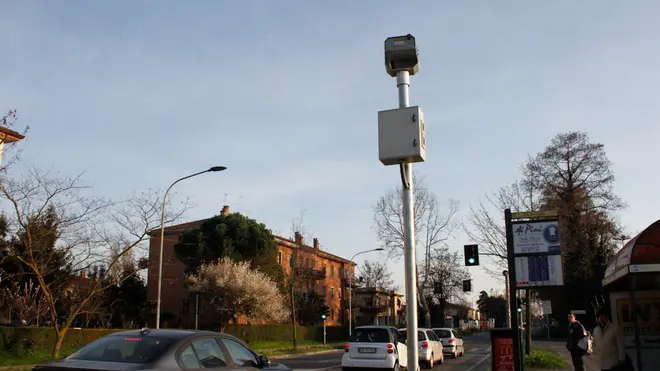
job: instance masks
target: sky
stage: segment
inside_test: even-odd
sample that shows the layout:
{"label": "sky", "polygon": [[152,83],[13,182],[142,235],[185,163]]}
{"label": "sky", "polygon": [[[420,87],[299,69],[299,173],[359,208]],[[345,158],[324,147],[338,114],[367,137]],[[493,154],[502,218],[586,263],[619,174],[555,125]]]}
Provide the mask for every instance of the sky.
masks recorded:
{"label": "sky", "polygon": [[[458,218],[465,219],[469,208],[488,193],[518,179],[522,162],[548,145],[552,137],[561,132],[586,130],[592,141],[604,144],[616,177],[615,191],[629,206],[618,215],[627,232],[634,235],[659,218],[660,201],[654,185],[660,182],[657,170],[660,106],[660,50],[657,46],[659,2],[652,1],[621,2],[605,0],[565,1],[418,1],[406,3],[388,0],[174,1],[0,1],[0,110],[18,109],[20,116],[19,126],[31,126],[23,147],[23,163],[74,175],[82,172],[100,196],[124,198],[135,190],[166,189],[174,180],[217,164],[229,168],[177,184],[173,199],[191,198],[196,206],[186,213],[186,221],[218,215],[224,203],[288,237],[292,220],[305,210],[305,226],[329,252],[345,257],[380,246],[373,228],[373,207],[380,196],[401,183],[397,167],[385,167],[378,161],[377,112],[398,107],[396,84],[384,71],[383,44],[385,37],[411,33],[418,39],[421,71],[411,78],[411,104],[421,106],[426,116],[427,162],[414,165],[414,171],[445,206],[451,198],[461,203]],[[479,290],[503,289],[503,283],[489,278],[479,267],[472,267],[474,301]],[[386,261],[403,288],[403,263],[374,252],[356,258]],[[458,251],[471,242],[459,230],[448,243],[449,249]]]}

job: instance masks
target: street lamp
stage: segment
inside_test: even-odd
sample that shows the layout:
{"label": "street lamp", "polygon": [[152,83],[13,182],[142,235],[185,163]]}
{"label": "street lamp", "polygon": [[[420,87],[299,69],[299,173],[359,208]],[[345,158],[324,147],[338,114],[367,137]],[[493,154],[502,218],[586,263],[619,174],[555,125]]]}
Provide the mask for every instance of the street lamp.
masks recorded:
{"label": "street lamp", "polygon": [[166,192],[163,198],[161,222],[160,247],[159,258],[158,284],[157,293],[156,318],[156,329],[160,329],[161,302],[162,286],[163,255],[164,241],[164,230],[165,218],[166,200],[170,191],[178,182],[209,172],[217,172],[226,170],[226,167],[222,166],[215,166],[208,169],[179,179],[172,183]]}
{"label": "street lamp", "polygon": [[[352,277],[354,272],[351,272],[351,274],[349,274],[349,306],[349,336],[352,335]],[[382,251],[385,249],[381,248],[375,248],[377,249],[373,249],[360,252],[356,253],[350,260],[351,263],[354,264],[353,261],[357,256],[363,254],[376,251]]]}

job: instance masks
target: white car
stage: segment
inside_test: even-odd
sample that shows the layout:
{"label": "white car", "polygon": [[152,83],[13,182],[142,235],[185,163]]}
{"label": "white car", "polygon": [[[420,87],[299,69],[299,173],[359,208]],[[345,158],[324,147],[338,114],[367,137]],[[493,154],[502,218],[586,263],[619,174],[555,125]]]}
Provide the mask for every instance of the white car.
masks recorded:
{"label": "white car", "polygon": [[396,328],[389,326],[375,326],[361,326],[354,329],[345,347],[345,352],[342,359],[342,371],[348,371],[353,369],[370,368],[380,368],[395,371],[399,371],[403,368],[407,368],[407,346],[404,344],[405,340]]}
{"label": "white car", "polygon": [[[441,364],[444,362],[443,345],[432,329],[422,328],[418,328],[418,342],[419,346],[418,351],[418,355],[420,364],[424,363],[429,369],[434,367],[435,362]],[[399,329],[399,331],[405,338],[407,335],[406,329]]]}
{"label": "white car", "polygon": [[432,328],[438,338],[440,339],[443,345],[444,353],[451,354],[453,358],[457,358],[460,356],[464,355],[465,351],[463,338],[461,336],[458,331],[452,328]]}

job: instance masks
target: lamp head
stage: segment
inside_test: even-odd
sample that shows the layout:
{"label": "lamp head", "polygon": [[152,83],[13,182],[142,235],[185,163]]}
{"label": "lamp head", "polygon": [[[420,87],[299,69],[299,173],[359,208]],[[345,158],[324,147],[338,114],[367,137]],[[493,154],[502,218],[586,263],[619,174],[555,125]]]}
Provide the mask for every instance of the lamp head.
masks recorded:
{"label": "lamp head", "polygon": [[214,172],[223,171],[227,169],[226,167],[222,166],[215,166],[208,169],[208,172]]}

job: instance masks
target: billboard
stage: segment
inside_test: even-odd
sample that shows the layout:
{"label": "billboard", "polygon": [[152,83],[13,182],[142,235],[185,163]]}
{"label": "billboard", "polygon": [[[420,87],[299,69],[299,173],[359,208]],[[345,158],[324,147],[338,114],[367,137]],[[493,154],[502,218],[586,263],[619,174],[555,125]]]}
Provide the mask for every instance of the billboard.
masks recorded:
{"label": "billboard", "polygon": [[512,226],[513,230],[513,238],[514,254],[518,255],[523,254],[557,254],[561,253],[559,229],[559,222],[555,220],[553,221],[525,222],[514,222]]}
{"label": "billboard", "polygon": [[560,286],[564,285],[563,278],[562,259],[561,255],[539,255],[535,256],[515,256],[516,284],[519,288],[543,286]]}

